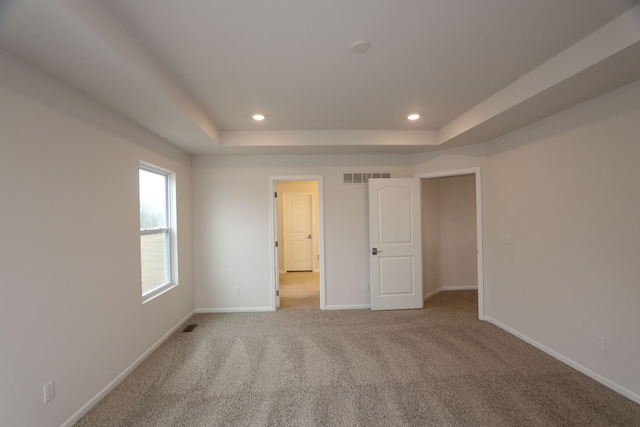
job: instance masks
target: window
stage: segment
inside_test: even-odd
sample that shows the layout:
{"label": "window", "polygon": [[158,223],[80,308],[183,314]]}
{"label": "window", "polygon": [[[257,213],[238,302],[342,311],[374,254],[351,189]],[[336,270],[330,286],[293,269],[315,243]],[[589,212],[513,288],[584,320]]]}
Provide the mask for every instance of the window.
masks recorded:
{"label": "window", "polygon": [[172,198],[171,186],[173,181],[173,173],[145,164],[141,164],[139,170],[140,222],[141,272],[142,296],[151,298],[167,290],[172,284],[172,262],[171,249],[172,229],[171,225],[173,219],[171,214]]}

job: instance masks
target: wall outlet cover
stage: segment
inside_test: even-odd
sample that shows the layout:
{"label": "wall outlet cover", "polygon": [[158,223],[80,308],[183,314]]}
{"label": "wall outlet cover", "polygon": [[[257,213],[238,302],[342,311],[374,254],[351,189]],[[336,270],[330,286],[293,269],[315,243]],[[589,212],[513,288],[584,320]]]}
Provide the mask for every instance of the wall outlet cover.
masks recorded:
{"label": "wall outlet cover", "polygon": [[54,381],[50,381],[49,383],[45,384],[43,388],[44,390],[44,403],[46,404],[50,401],[55,397],[55,385]]}
{"label": "wall outlet cover", "polygon": [[500,232],[502,233],[498,233],[498,242],[501,243],[508,244],[511,242],[511,238],[510,234],[505,232]]}

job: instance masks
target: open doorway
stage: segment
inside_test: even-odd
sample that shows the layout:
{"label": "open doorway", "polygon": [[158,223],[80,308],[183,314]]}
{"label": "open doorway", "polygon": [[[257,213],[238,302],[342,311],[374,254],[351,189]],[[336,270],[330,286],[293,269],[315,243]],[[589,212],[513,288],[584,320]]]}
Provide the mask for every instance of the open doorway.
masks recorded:
{"label": "open doorway", "polygon": [[445,172],[417,176],[421,178],[422,220],[423,292],[426,300],[443,291],[464,291],[470,294],[477,292],[478,316],[483,319],[482,230],[480,168],[466,170]]}
{"label": "open doorway", "polygon": [[324,261],[322,255],[324,246],[322,217],[322,178],[317,176],[298,176],[294,177],[270,177],[270,190],[273,195],[272,202],[271,235],[274,241],[272,261],[272,309],[324,309],[324,276],[323,271]]}

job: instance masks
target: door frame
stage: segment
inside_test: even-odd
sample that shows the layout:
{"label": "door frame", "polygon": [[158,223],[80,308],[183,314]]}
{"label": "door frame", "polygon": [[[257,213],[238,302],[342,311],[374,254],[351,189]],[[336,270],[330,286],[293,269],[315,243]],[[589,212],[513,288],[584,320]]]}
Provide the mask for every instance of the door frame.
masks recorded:
{"label": "door frame", "polygon": [[278,231],[277,202],[274,196],[279,181],[316,181],[318,188],[318,205],[316,208],[318,211],[318,230],[319,234],[317,237],[319,246],[320,290],[320,309],[325,311],[325,269],[324,240],[324,226],[323,175],[298,175],[294,176],[270,176],[269,179],[269,236],[269,249],[270,275],[271,311],[277,311],[276,291],[279,287],[279,279],[278,248],[274,245],[278,238]]}
{"label": "door frame", "polygon": [[482,199],[481,168],[476,166],[475,168],[463,169],[428,173],[416,174],[415,177],[421,179],[451,177],[465,175],[475,175],[476,212],[477,268],[478,294],[478,318],[484,321],[484,292],[483,269],[483,252],[482,219]]}

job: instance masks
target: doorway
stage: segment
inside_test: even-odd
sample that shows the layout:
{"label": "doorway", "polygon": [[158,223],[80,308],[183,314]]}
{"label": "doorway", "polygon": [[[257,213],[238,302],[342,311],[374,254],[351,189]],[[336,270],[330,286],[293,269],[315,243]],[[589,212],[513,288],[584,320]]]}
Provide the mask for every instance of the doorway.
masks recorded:
{"label": "doorway", "polygon": [[481,185],[480,168],[418,175],[421,181],[422,214],[423,290],[426,299],[443,291],[466,290],[477,289],[478,311],[478,319],[484,319],[483,294],[482,230],[481,201]]}
{"label": "doorway", "polygon": [[320,303],[319,278],[319,272],[305,271],[299,271],[295,272],[279,273],[280,303],[279,309],[320,309]]}
{"label": "doorway", "polygon": [[285,176],[283,177],[270,177],[271,211],[270,229],[271,263],[272,269],[271,276],[272,310],[283,309],[308,308],[324,309],[324,270],[323,205],[322,176]]}

